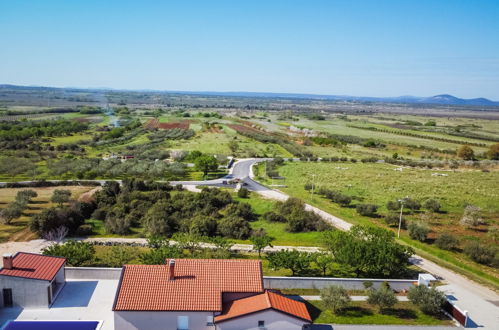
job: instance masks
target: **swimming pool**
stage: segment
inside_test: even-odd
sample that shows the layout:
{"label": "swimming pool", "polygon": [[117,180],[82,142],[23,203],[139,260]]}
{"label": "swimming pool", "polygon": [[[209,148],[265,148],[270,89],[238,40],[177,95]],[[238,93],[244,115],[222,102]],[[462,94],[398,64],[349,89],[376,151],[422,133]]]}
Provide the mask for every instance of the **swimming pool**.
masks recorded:
{"label": "swimming pool", "polygon": [[98,330],[100,327],[100,321],[10,321],[2,330],[65,330]]}

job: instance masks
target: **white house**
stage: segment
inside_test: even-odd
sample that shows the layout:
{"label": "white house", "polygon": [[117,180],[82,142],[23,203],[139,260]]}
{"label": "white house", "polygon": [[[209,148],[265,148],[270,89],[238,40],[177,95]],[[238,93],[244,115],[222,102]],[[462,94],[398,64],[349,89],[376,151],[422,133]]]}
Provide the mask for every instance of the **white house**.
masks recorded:
{"label": "white house", "polygon": [[52,303],[57,295],[65,284],[65,271],[64,269],[66,258],[47,256],[37,254],[20,252],[15,255],[7,254],[3,255],[3,268],[0,269],[0,286],[2,297],[0,303],[2,307],[8,307],[19,306],[23,308],[48,308]]}
{"label": "white house", "polygon": [[115,329],[124,330],[146,329],[150,330],[159,329],[188,330],[208,329],[212,330],[219,329],[302,329],[303,325],[312,321],[304,303],[293,300],[276,293],[264,291],[261,262],[257,260],[186,259],[170,260],[166,265],[124,265],[113,308],[114,314]]}

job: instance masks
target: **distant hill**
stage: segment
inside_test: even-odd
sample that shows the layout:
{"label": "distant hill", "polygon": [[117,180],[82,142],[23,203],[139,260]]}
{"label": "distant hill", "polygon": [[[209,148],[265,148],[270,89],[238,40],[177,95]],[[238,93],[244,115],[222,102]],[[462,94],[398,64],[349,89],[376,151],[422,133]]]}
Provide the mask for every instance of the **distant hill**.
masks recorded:
{"label": "distant hill", "polygon": [[294,93],[248,92],[243,91],[227,92],[205,91],[181,91],[139,90],[122,90],[107,88],[77,88],[73,87],[67,88],[60,88],[36,86],[20,86],[4,84],[0,84],[0,91],[5,89],[16,90],[36,90],[40,91],[45,90],[84,91],[101,93],[105,91],[122,92],[162,93],[168,93],[192,95],[222,96],[231,97],[270,98],[303,99],[354,102],[375,102],[394,103],[417,104],[457,105],[494,107],[499,106],[499,102],[483,98],[463,99],[447,94],[442,94],[429,97],[404,96],[396,97],[371,97],[355,96]]}

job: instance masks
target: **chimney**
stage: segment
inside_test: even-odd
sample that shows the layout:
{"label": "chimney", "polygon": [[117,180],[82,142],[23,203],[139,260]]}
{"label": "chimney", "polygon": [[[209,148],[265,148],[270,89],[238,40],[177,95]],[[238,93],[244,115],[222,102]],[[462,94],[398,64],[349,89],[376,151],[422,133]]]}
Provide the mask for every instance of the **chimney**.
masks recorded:
{"label": "chimney", "polygon": [[169,264],[169,280],[175,280],[175,259],[170,259]]}
{"label": "chimney", "polygon": [[13,269],[13,258],[12,254],[8,253],[7,253],[3,255],[3,268],[6,269]]}

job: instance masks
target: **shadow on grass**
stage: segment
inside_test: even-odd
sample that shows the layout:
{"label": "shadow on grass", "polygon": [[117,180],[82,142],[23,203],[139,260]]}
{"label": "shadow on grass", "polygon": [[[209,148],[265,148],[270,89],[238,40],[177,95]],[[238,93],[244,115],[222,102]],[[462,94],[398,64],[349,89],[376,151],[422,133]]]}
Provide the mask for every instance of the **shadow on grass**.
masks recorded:
{"label": "shadow on grass", "polygon": [[372,311],[366,308],[358,306],[351,306],[353,307],[348,307],[339,312],[338,313],[339,316],[343,316],[353,318],[359,318],[373,315]]}
{"label": "shadow on grass", "polygon": [[417,316],[414,310],[413,310],[401,308],[394,309],[396,308],[387,308],[382,311],[382,314],[387,315],[394,316],[401,319],[415,319],[418,317]]}
{"label": "shadow on grass", "polygon": [[48,201],[30,201],[29,204],[48,204]]}

